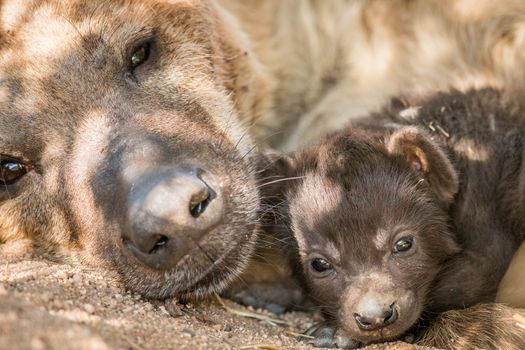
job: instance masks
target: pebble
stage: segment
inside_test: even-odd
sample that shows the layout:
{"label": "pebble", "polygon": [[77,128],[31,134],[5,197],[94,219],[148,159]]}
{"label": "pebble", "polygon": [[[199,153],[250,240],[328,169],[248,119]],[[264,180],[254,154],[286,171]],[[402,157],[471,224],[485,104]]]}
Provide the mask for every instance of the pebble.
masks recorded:
{"label": "pebble", "polygon": [[51,301],[52,300],[52,296],[49,292],[45,292],[41,294],[41,300],[45,303],[47,303]]}
{"label": "pebble", "polygon": [[92,314],[95,312],[95,307],[93,305],[89,304],[84,304],[83,309],[84,307],[84,309],[87,313]]}
{"label": "pebble", "polygon": [[185,328],[185,329],[182,330],[182,335],[188,337],[195,337],[196,334],[195,333],[193,330]]}
{"label": "pebble", "polygon": [[170,300],[172,301],[167,301],[165,304],[165,308],[167,312],[168,312],[170,316],[176,318],[184,316],[184,314],[181,309],[179,305],[176,301],[174,301]]}
{"label": "pebble", "polygon": [[69,278],[67,277],[69,277],[67,272],[65,271],[58,271],[55,275],[56,278],[60,280],[65,280]]}
{"label": "pebble", "polygon": [[76,284],[82,284],[83,280],[82,276],[79,274],[74,274],[72,278],[73,282]]}

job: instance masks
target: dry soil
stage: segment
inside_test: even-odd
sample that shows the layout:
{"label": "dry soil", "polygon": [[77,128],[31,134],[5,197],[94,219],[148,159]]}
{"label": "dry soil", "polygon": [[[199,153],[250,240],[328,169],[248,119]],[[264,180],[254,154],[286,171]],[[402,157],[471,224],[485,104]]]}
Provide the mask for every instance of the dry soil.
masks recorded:
{"label": "dry soil", "polygon": [[[92,268],[57,263],[38,257],[28,257],[15,260],[4,255],[0,260],[0,349],[12,350],[25,349],[37,350],[52,349],[129,349],[133,350],[152,349],[314,349],[291,333],[306,329],[316,321],[316,315],[305,313],[288,313],[280,319],[288,325],[275,325],[269,320],[259,320],[238,314],[242,312],[259,314],[263,318],[277,318],[273,315],[259,310],[251,310],[224,299],[227,309],[216,300],[211,300],[197,304],[181,305],[173,300],[161,301],[145,300],[138,295],[125,290],[109,273]],[[402,350],[415,349],[413,345],[398,343],[387,345],[376,345],[374,349],[393,349]]]}

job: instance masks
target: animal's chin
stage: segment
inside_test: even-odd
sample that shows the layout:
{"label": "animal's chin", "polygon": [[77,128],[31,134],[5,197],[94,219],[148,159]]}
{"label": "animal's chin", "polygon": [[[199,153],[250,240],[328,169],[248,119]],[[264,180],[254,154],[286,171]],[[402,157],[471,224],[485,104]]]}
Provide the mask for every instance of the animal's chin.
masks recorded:
{"label": "animal's chin", "polygon": [[365,332],[358,332],[360,333],[350,335],[350,338],[357,340],[366,344],[369,344],[382,342],[386,342],[400,339],[400,337],[411,327],[408,327],[404,329],[391,329],[385,328],[381,330],[369,332],[363,333]]}
{"label": "animal's chin", "polygon": [[383,328],[378,330],[370,331],[357,331],[353,329],[347,331],[348,336],[352,339],[354,339],[367,344],[392,341],[401,339],[405,335],[406,335],[417,322],[420,316],[419,313],[415,313],[404,319],[400,320],[394,324]]}
{"label": "animal's chin", "polygon": [[[199,247],[195,247],[172,268],[164,270],[151,269],[136,261],[134,257],[127,256],[124,260],[114,261],[114,265],[119,273],[126,287],[148,298],[163,299],[175,297],[182,299],[201,299],[221,291],[241,273],[254,249],[257,236],[257,226],[250,225],[245,227],[245,231],[234,234],[229,234],[229,238],[238,238],[225,250],[212,255],[212,248],[206,244],[208,239],[204,239]],[[225,232],[230,232],[226,226],[213,233],[214,237],[218,235],[226,236]],[[209,252],[202,251],[208,247]]]}
{"label": "animal's chin", "polygon": [[257,229],[252,227],[249,241],[240,240],[216,259],[209,266],[187,289],[179,291],[176,294],[182,299],[200,299],[222,291],[244,270],[255,247],[255,243],[257,236]]}

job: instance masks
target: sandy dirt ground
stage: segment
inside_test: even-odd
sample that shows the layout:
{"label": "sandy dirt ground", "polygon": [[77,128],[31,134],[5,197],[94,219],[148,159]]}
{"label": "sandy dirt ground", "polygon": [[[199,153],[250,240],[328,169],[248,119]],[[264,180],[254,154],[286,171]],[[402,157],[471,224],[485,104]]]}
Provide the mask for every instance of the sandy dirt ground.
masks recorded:
{"label": "sandy dirt ground", "polygon": [[[263,317],[276,318],[274,315],[257,310],[250,310],[227,300],[223,301],[228,310],[215,299],[194,305],[181,305],[172,300],[165,301],[145,300],[138,295],[128,292],[111,276],[97,269],[60,264],[38,258],[31,258],[15,261],[0,257],[0,349],[12,350],[25,349],[37,350],[56,349],[128,349],[132,350],[155,349],[315,349],[304,341],[299,340],[291,333],[305,330],[315,322],[315,315],[304,313],[288,313],[280,319],[286,325],[273,325],[267,320],[259,320],[241,315],[236,311],[259,314]],[[377,345],[372,348],[403,350],[416,349],[413,345],[399,343],[387,345]]]}

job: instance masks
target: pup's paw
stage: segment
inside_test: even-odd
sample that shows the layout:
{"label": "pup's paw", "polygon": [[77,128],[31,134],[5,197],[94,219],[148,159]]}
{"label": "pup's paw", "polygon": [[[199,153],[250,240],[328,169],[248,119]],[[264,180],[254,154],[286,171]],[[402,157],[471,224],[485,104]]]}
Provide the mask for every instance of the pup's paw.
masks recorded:
{"label": "pup's paw", "polygon": [[361,342],[349,338],[342,330],[336,328],[336,327],[325,322],[323,322],[313,326],[306,331],[305,334],[311,336],[316,337],[308,343],[312,344],[314,347],[323,348],[357,349],[363,345]]}
{"label": "pup's paw", "polygon": [[292,286],[278,283],[255,283],[242,287],[244,288],[235,288],[228,291],[225,294],[228,298],[237,302],[243,305],[265,309],[277,315],[279,315],[290,309],[294,309],[302,304],[305,298],[301,290]]}

